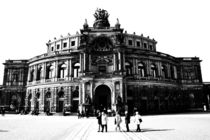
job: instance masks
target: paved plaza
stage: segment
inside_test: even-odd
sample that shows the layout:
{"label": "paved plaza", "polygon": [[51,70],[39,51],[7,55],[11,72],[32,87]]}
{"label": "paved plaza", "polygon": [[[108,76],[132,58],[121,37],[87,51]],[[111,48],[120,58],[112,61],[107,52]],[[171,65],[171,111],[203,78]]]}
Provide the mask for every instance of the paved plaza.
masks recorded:
{"label": "paved plaza", "polygon": [[7,113],[4,117],[0,115],[0,140],[75,140],[79,139],[90,140],[113,140],[111,139],[120,140],[179,140],[210,140],[210,114],[188,114],[160,115],[156,115],[142,116],[143,122],[141,126],[142,132],[135,132],[136,127],[131,117],[131,122],[130,126],[131,132],[125,132],[124,117],[121,125],[123,130],[116,132],[115,130],[114,121],[114,117],[109,117],[108,126],[108,133],[97,132],[98,128],[97,121],[95,117],[85,118],[79,119],[75,116],[46,116],[16,115],[7,115]]}

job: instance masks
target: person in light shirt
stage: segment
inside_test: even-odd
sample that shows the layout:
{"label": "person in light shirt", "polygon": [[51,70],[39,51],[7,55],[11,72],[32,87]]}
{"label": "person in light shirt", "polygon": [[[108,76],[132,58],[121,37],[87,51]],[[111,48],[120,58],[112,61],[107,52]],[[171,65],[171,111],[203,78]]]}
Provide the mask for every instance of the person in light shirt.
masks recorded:
{"label": "person in light shirt", "polygon": [[140,124],[142,121],[141,115],[140,117],[138,110],[137,112],[136,110],[136,113],[134,117],[134,122],[136,123],[137,127],[136,132],[141,132],[140,125]]}
{"label": "person in light shirt", "polygon": [[107,115],[103,110],[101,118],[102,128],[102,132],[104,131],[104,127],[106,132],[107,132],[107,125],[108,119]]}

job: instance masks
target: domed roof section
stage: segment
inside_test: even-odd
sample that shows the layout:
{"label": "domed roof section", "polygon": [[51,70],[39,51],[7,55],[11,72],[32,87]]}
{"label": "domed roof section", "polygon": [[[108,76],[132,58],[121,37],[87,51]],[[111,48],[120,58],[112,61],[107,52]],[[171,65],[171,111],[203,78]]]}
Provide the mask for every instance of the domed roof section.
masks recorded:
{"label": "domed roof section", "polygon": [[103,9],[98,9],[95,11],[94,18],[95,16],[95,21],[93,25],[94,28],[99,29],[103,29],[111,27],[110,26],[108,19],[109,15],[107,11]]}

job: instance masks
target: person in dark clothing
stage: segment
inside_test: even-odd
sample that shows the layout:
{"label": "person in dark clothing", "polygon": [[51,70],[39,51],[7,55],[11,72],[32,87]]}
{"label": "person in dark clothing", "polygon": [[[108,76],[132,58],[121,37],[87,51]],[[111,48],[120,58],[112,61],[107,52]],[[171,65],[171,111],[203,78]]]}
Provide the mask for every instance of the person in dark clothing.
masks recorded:
{"label": "person in dark clothing", "polygon": [[97,113],[98,126],[98,132],[100,132],[100,127],[102,130],[102,123],[101,116],[101,112],[99,110]]}
{"label": "person in dark clothing", "polygon": [[131,131],[129,130],[130,116],[126,110],[125,112],[125,121],[127,132]]}
{"label": "person in dark clothing", "polygon": [[6,115],[5,114],[5,108],[3,107],[2,106],[1,111],[2,116]]}

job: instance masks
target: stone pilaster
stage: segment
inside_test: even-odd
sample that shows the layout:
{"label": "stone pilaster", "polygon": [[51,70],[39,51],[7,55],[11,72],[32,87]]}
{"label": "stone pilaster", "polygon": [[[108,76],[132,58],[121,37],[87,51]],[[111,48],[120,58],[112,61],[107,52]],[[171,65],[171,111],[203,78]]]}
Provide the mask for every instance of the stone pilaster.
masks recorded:
{"label": "stone pilaster", "polygon": [[120,71],[121,69],[121,52],[118,52],[118,67]]}
{"label": "stone pilaster", "polygon": [[45,83],[46,75],[46,63],[43,63],[43,66],[41,79],[45,80],[44,81]]}
{"label": "stone pilaster", "polygon": [[55,72],[54,77],[55,81],[57,81],[58,75],[58,61],[55,61]]}
{"label": "stone pilaster", "polygon": [[28,81],[29,82],[30,81],[31,71],[31,67],[29,67],[28,74],[27,82]]}
{"label": "stone pilaster", "polygon": [[116,71],[116,56],[114,52],[113,55],[113,71]]}
{"label": "stone pilaster", "polygon": [[83,53],[83,64],[84,66],[83,70],[86,71],[86,55],[87,54]]}

